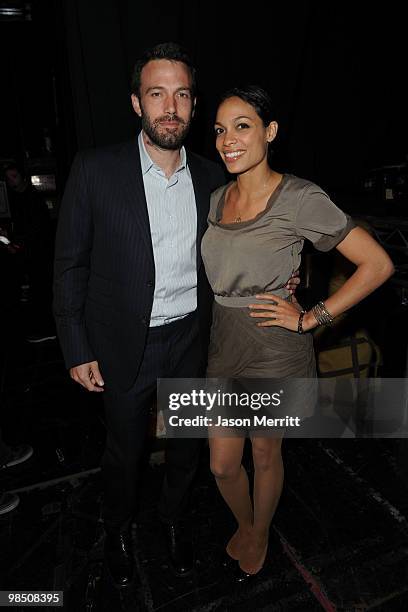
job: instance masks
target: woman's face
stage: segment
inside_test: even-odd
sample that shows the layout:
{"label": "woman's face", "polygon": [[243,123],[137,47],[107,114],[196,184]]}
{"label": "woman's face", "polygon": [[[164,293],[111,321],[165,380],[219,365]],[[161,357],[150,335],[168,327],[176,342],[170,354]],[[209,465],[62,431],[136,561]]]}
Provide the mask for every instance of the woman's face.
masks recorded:
{"label": "woman's face", "polygon": [[243,173],[257,166],[262,163],[266,163],[268,144],[275,138],[277,130],[277,123],[273,121],[266,128],[253,106],[238,97],[231,97],[222,102],[218,109],[215,125],[216,141],[216,147],[230,173]]}

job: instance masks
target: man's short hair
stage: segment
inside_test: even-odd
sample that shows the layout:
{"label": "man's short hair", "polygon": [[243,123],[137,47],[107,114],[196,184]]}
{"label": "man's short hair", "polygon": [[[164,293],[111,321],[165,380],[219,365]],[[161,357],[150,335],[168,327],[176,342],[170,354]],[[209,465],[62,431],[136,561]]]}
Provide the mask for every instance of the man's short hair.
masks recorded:
{"label": "man's short hair", "polygon": [[143,67],[149,62],[153,60],[159,60],[163,59],[171,61],[184,63],[189,69],[191,76],[191,91],[192,95],[195,95],[196,87],[196,70],[187,51],[180,45],[174,42],[168,42],[164,43],[158,44],[144,52],[142,56],[137,60],[133,70],[131,81],[131,93],[140,98],[141,75]]}

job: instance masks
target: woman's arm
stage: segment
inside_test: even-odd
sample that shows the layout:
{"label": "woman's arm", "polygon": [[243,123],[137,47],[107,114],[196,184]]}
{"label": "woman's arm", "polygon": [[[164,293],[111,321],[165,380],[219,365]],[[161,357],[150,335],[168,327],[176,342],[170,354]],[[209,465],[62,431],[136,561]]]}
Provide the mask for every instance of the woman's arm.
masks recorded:
{"label": "woman's arm", "polygon": [[[394,266],[389,256],[379,244],[367,231],[360,227],[355,227],[336,247],[339,252],[350,261],[358,267],[350,278],[331,296],[325,300],[325,305],[330,314],[334,317],[346,311],[366,297],[387,280],[394,273]],[[317,323],[312,312],[307,312],[304,318],[304,330],[312,329]]]}
{"label": "woman's arm", "polygon": [[[336,247],[338,251],[350,261],[358,267],[343,286],[325,301],[326,308],[334,318],[358,303],[386,281],[394,273],[394,267],[390,258],[383,248],[363,228],[355,227]],[[270,294],[262,294],[255,297],[262,300],[274,300],[278,304],[250,304],[251,317],[268,319],[273,315],[273,319],[258,323],[259,326],[280,326],[294,331],[298,330],[299,311],[288,302]],[[318,325],[313,313],[309,311],[303,317],[303,331],[309,331]]]}

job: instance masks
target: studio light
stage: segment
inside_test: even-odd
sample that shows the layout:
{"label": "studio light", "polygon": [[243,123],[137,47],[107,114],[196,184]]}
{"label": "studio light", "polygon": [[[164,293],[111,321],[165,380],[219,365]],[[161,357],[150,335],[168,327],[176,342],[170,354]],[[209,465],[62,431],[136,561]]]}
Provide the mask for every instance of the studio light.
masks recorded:
{"label": "studio light", "polygon": [[31,21],[31,3],[27,2],[10,1],[6,2],[4,1],[0,1],[0,21]]}

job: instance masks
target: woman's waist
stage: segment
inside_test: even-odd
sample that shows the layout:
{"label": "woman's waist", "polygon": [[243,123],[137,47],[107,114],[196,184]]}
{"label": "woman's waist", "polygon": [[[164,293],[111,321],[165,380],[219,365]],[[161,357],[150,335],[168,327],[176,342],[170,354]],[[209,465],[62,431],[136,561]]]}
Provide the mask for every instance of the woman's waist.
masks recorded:
{"label": "woman's waist", "polygon": [[[248,295],[228,295],[214,294],[214,298],[216,302],[225,307],[242,308],[246,307],[250,304],[255,303],[265,303],[265,300],[258,300],[256,297],[257,294],[265,293],[264,291],[260,290],[255,293]],[[285,287],[271,290],[266,292],[286,300],[291,301],[291,294]],[[271,302],[274,300],[271,296]]]}

